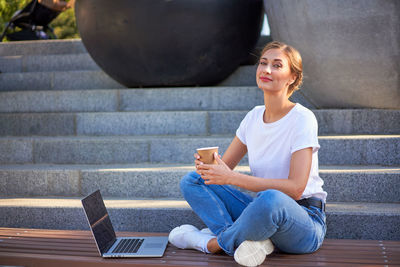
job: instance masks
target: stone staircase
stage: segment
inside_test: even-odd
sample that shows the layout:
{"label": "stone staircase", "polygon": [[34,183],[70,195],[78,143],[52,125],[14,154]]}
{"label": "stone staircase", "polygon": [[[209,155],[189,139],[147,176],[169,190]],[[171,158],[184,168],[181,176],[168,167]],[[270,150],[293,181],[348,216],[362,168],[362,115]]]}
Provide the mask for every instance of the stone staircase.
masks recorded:
{"label": "stone staircase", "polygon": [[[116,230],[167,232],[177,225],[188,223],[203,227],[202,223],[182,198],[178,186],[180,178],[187,172],[193,170],[193,153],[197,147],[218,145],[223,152],[230,143],[241,120],[253,106],[262,104],[263,98],[255,83],[255,66],[244,65],[219,85],[214,87],[162,88],[124,88],[101,71],[86,52],[80,40],[63,41],[0,43],[0,227],[23,227],[59,229],[89,229],[80,202],[81,198],[97,189],[101,190]],[[328,193],[327,217],[329,238],[400,240],[400,110],[383,110],[358,109],[354,110],[313,110],[318,118],[321,149],[319,154],[320,174],[325,182],[324,188]],[[311,108],[311,104],[298,93],[293,99]],[[247,157],[236,169],[248,174]]]}

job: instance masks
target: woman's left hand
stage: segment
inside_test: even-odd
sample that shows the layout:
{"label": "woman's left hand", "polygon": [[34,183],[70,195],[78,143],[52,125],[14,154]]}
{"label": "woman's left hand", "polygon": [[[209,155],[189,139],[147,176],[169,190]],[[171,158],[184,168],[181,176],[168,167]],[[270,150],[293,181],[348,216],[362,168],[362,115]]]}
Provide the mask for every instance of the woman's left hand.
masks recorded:
{"label": "woman's left hand", "polygon": [[215,151],[214,156],[215,160],[216,158],[217,164],[203,164],[197,165],[197,171],[205,181],[205,184],[209,185],[210,184],[216,184],[220,185],[229,184],[229,179],[233,178],[232,177],[233,172],[225,163]]}

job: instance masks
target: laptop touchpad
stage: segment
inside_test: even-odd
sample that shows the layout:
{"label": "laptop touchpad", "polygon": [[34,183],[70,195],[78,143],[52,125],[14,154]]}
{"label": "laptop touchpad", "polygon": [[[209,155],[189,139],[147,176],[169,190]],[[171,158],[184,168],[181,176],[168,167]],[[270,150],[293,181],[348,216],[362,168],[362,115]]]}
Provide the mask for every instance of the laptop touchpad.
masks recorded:
{"label": "laptop touchpad", "polygon": [[145,248],[153,249],[156,248],[162,248],[164,244],[162,243],[145,243]]}

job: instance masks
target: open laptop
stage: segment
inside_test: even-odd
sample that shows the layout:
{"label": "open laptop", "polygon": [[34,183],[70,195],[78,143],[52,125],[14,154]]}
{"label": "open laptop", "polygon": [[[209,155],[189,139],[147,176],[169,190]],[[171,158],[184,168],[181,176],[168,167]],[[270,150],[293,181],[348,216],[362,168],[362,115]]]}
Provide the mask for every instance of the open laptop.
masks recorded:
{"label": "open laptop", "polygon": [[168,236],[142,237],[119,237],[117,238],[103,200],[99,190],[82,199],[82,204],[99,252],[101,256],[105,258],[122,257],[162,257],[168,243]]}

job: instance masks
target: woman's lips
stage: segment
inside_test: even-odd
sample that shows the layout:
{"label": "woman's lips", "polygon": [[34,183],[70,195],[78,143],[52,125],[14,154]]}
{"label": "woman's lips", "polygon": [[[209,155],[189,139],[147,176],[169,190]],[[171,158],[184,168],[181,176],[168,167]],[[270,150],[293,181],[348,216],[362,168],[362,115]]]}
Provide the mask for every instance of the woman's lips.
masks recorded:
{"label": "woman's lips", "polygon": [[261,80],[264,82],[271,82],[272,80],[272,79],[265,77],[260,77],[260,81]]}

